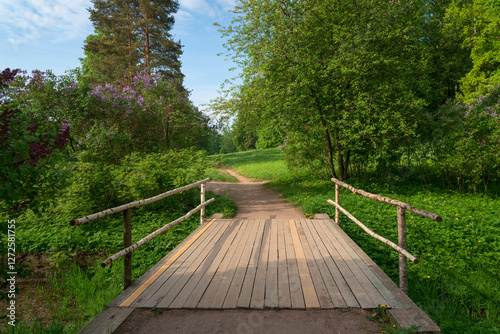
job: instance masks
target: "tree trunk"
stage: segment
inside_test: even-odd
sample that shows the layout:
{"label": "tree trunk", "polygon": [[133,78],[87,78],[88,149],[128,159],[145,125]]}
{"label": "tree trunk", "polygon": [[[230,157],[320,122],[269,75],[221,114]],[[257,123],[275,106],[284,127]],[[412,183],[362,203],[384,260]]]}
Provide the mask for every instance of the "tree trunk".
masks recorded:
{"label": "tree trunk", "polygon": [[151,54],[150,45],[150,35],[149,30],[148,15],[146,12],[145,15],[146,22],[144,34],[145,42],[145,57],[147,72],[149,76],[150,73],[150,52]]}
{"label": "tree trunk", "polygon": [[330,168],[331,173],[334,178],[337,178],[333,161],[333,151],[332,147],[330,134],[328,130],[325,125],[325,134],[327,142],[329,156],[328,160]]}
{"label": "tree trunk", "polygon": [[336,135],[338,154],[338,160],[339,178],[342,182],[343,181],[347,180],[348,176],[348,170],[350,158],[350,149],[346,149],[345,152],[345,159],[343,153],[344,152],[344,148],[340,143],[338,136]]}
{"label": "tree trunk", "polygon": [[350,153],[351,153],[350,149],[347,149],[345,158],[344,167],[344,175],[341,177],[345,180],[347,180],[348,176],[348,171],[350,160]]}

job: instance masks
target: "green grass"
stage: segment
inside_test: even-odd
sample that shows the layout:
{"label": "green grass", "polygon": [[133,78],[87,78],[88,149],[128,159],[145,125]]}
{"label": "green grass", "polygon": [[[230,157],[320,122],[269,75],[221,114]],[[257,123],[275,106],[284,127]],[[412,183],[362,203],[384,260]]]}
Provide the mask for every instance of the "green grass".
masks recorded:
{"label": "green grass", "polygon": [[227,167],[236,171],[242,175],[250,178],[254,178],[260,180],[272,180],[290,177],[287,169],[282,159],[281,151],[277,148],[271,148],[273,149],[256,150],[234,153],[223,155],[222,159],[218,156],[213,156],[212,159],[218,161]]}
{"label": "green grass", "polygon": [[[423,188],[418,178],[408,178],[402,183],[381,181],[373,178],[359,181],[351,179],[349,183],[357,188],[405,202],[417,208],[436,213],[443,217],[443,221],[439,223],[407,212],[408,251],[417,257],[421,263],[414,265],[409,262],[409,296],[437,322],[443,333],[500,333],[500,232],[500,199],[455,192],[443,193],[440,188],[428,187]],[[267,186],[280,192],[293,204],[299,205],[309,217],[317,213],[327,213],[333,218],[336,210],[325,201],[329,198],[334,199],[334,184],[329,180],[294,179],[287,173],[276,149],[233,154],[224,156],[227,165],[247,175],[262,175],[264,179],[274,179]],[[397,222],[396,207],[354,195],[345,189],[341,189],[340,204],[374,232],[397,243]],[[398,284],[398,253],[369,235],[348,218],[341,213],[341,226],[346,232],[394,281]],[[267,171],[270,165],[275,166],[277,178],[273,178]]]}
{"label": "green grass", "polygon": [[214,169],[210,171],[209,176],[212,181],[226,182],[230,182],[237,183],[240,181],[237,178],[229,174],[223,170],[214,168]]}

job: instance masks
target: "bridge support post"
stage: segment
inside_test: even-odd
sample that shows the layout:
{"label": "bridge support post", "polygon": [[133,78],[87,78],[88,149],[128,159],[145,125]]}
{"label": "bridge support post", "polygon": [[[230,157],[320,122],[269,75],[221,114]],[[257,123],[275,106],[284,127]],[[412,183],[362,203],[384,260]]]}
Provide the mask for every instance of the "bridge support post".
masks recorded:
{"label": "bridge support post", "polygon": [[[201,184],[201,203],[202,205],[205,201],[205,184]],[[204,222],[205,211],[205,207],[202,207],[200,211],[200,224],[201,226]]]}
{"label": "bridge support post", "polygon": [[[123,211],[123,231],[124,245],[124,249],[132,245],[132,235],[131,230],[132,232],[131,215],[131,210],[130,208]],[[124,256],[124,290],[128,288],[132,283],[132,251]]]}
{"label": "bridge support post", "polygon": [[[337,184],[335,184],[335,201],[338,205],[339,203],[339,185]],[[339,211],[338,207],[336,207],[335,212],[335,220],[336,224],[339,224]]]}
{"label": "bridge support post", "polygon": [[[398,244],[402,249],[407,250],[407,237],[405,209],[400,206],[397,207],[398,227]],[[402,291],[406,294],[408,294],[408,282],[407,263],[407,259],[404,255],[400,253],[399,256],[399,277],[400,287]]]}

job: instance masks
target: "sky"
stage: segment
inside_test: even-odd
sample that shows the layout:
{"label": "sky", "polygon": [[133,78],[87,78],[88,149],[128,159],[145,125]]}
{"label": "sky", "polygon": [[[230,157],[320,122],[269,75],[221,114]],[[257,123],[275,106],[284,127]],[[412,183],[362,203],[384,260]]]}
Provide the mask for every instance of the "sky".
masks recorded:
{"label": "sky", "polygon": [[[91,0],[0,0],[0,71],[6,68],[20,68],[29,72],[35,69],[44,71],[50,69],[57,75],[62,75],[66,71],[80,66],[79,58],[83,57],[83,43],[86,37],[94,31],[87,9],[92,6]],[[171,32],[175,41],[180,40],[183,46],[182,65],[181,70],[185,76],[184,85],[191,93],[191,101],[201,109],[205,109],[203,105],[218,97],[221,84],[235,75],[235,72],[229,72],[229,68],[234,67],[234,63],[217,54],[225,51],[221,35],[212,23],[217,22],[223,26],[228,26],[233,16],[229,11],[234,7],[235,0],[178,0],[180,5],[175,17],[174,27]]]}

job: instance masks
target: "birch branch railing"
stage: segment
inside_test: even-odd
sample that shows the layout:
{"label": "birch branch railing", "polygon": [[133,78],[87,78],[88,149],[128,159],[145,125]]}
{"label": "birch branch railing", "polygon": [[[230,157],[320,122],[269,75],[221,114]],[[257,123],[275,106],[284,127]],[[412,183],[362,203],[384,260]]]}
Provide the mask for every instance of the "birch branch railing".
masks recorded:
{"label": "birch branch railing", "polygon": [[[407,258],[416,264],[419,260],[412,255],[407,250],[406,210],[427,218],[440,222],[443,220],[439,215],[415,208],[406,203],[357,189],[348,184],[338,180],[335,178],[330,179],[335,183],[335,202],[330,199],[327,200],[328,203],[336,207],[335,222],[339,225],[339,210],[341,211],[358,225],[370,235],[379,240],[385,243],[394,249],[399,252],[399,271],[400,287],[407,295],[408,293]],[[365,197],[397,206],[398,232],[398,246],[389,240],[377,234],[372,231],[353,216],[346,210],[339,205],[339,185],[349,190],[355,194],[359,194]]]}
{"label": "birch branch railing", "polygon": [[[81,225],[100,218],[123,211],[123,227],[124,249],[105,260],[101,265],[103,267],[124,256],[125,256],[124,267],[124,290],[132,284],[131,280],[132,274],[132,252],[145,243],[172,227],[189,218],[196,212],[201,210],[200,217],[200,224],[204,223],[205,207],[215,201],[215,197],[205,202],[205,184],[209,182],[211,178],[206,179],[172,190],[166,192],[150,198],[126,204],[112,208],[77,219],[71,220],[70,225],[74,226]],[[140,206],[152,203],[169,196],[199,186],[201,189],[201,204],[183,216],[172,222],[165,225],[159,229],[132,245],[131,209]]]}

